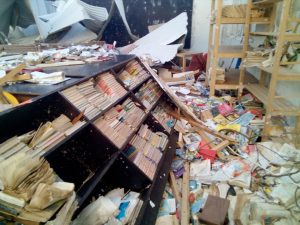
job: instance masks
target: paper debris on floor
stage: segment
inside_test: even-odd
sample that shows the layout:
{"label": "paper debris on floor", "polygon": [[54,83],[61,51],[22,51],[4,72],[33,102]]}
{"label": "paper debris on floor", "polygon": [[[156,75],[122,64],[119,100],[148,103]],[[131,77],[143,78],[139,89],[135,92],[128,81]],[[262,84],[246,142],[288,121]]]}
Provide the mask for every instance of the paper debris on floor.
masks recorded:
{"label": "paper debris on floor", "polygon": [[[172,191],[178,189],[180,193],[183,193],[182,179],[187,173],[189,177],[189,194],[187,199],[189,206],[190,216],[180,212],[185,211],[181,204],[183,200],[179,201],[175,198],[177,209],[175,215],[178,221],[183,216],[188,216],[187,221],[193,224],[264,224],[298,224],[300,220],[299,206],[300,202],[300,171],[298,165],[300,161],[300,151],[290,142],[280,141],[261,141],[260,137],[264,119],[265,110],[262,104],[249,93],[238,98],[223,91],[216,97],[209,98],[209,91],[201,79],[196,79],[192,82],[170,85],[165,81],[175,76],[165,68],[159,70],[160,76],[154,75],[165,91],[177,106],[179,111],[168,111],[177,121],[174,128],[179,133],[178,146],[176,150],[176,156],[172,163],[170,172],[174,175],[175,180],[170,183],[177,186],[170,189],[167,184],[166,192],[174,195]],[[157,221],[169,220],[171,225],[172,213],[165,215],[159,215]],[[281,116],[274,122],[286,124],[285,117]],[[282,135],[287,133],[287,129],[283,129],[272,133]],[[184,165],[188,162],[189,171]]]}

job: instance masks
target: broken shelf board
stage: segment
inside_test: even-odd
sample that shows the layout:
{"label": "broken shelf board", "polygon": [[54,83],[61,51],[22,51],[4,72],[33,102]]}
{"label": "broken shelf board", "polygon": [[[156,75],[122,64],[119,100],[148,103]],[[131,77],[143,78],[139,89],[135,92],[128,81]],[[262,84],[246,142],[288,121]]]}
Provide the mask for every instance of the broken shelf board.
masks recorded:
{"label": "broken shelf board", "polygon": [[190,171],[190,167],[189,162],[185,162],[184,166],[184,170],[185,170],[183,175],[182,186],[181,212],[181,225],[189,225],[190,215],[189,196],[189,191],[190,193],[189,187]]}
{"label": "broken shelf board", "polygon": [[[279,67],[278,77],[277,78],[278,80],[293,81],[300,81],[300,74],[299,72],[291,71],[291,70],[284,67]],[[258,68],[270,74],[272,74],[273,70],[273,67],[265,67],[261,66]]]}
{"label": "broken shelf board", "polygon": [[[229,71],[225,72],[225,82],[223,83],[218,84],[217,82],[215,85],[215,89],[220,90],[220,89],[224,90],[228,90],[239,89],[239,84],[240,70],[236,69],[230,69]],[[244,82],[245,84],[254,83],[258,83],[258,80],[251,74],[247,72],[245,74]]]}
{"label": "broken shelf board", "polygon": [[[222,17],[221,20],[220,24],[245,24],[246,19],[244,17],[242,18],[236,18]],[[249,23],[258,24],[269,24],[270,22],[270,18],[268,17],[262,17],[260,18],[251,18],[251,22]],[[212,24],[216,24],[216,22],[214,21],[212,22],[210,23]]]}
{"label": "broken shelf board", "polygon": [[[282,99],[274,99],[273,103],[271,103],[273,107],[272,106],[273,110],[271,113],[275,115],[279,115],[283,113],[283,114],[288,115],[286,114],[293,115],[300,115],[300,111],[299,108],[298,108],[287,101],[288,100]],[[250,92],[265,105],[268,105],[268,89],[265,87],[261,85],[257,84],[249,84],[244,87]]]}
{"label": "broken shelf board", "polygon": [[265,4],[273,4],[284,0],[262,0],[260,1],[255,2],[251,3],[254,5]]}

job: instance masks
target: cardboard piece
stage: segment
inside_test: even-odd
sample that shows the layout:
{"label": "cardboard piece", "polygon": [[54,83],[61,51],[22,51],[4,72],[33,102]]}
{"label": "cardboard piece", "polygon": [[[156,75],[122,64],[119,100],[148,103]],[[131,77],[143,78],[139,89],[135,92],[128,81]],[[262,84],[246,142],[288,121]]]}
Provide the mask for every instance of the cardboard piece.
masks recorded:
{"label": "cardboard piece", "polygon": [[229,201],[229,200],[214,196],[210,195],[209,195],[205,205],[201,213],[198,214],[199,221],[205,223],[209,225],[223,225],[225,222],[226,217],[230,202]]}

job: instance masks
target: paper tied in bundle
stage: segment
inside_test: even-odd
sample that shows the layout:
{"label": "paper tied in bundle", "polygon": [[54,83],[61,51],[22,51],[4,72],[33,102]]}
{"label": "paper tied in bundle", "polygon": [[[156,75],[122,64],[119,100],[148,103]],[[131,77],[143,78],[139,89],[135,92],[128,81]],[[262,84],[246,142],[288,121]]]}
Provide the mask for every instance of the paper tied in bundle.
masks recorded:
{"label": "paper tied in bundle", "polygon": [[50,185],[44,183],[40,183],[37,188],[27,208],[27,209],[31,211],[38,210],[36,211],[42,210],[59,201],[62,200],[66,199],[71,196],[72,192],[74,191],[74,187],[75,187],[73,183],[60,182],[56,182]]}

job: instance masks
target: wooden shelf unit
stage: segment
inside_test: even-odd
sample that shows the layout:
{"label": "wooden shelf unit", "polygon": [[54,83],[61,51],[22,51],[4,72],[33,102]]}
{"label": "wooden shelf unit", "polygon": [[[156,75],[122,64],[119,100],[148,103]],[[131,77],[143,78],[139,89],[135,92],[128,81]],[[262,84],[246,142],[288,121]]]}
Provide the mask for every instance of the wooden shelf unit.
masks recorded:
{"label": "wooden shelf unit", "polygon": [[[300,108],[289,102],[288,100],[300,99],[299,95],[295,94],[291,96],[278,95],[277,90],[279,80],[280,81],[285,81],[292,82],[290,81],[300,82],[300,72],[293,71],[282,65],[291,65],[300,64],[300,62],[281,62],[281,58],[285,43],[290,42],[300,41],[300,33],[286,33],[288,27],[287,26],[288,22],[299,22],[300,19],[289,18],[291,5],[291,0],[262,0],[261,2],[252,2],[252,7],[271,7],[275,8],[278,2],[282,2],[282,11],[280,17],[280,22],[278,32],[273,32],[273,27],[270,26],[268,31],[262,32],[250,32],[250,35],[261,36],[271,36],[276,37],[277,43],[273,60],[273,65],[270,67],[258,67],[260,70],[259,84],[252,85],[254,84],[245,85],[245,88],[255,96],[262,102],[264,103],[266,110],[266,118],[263,131],[263,140],[267,140],[269,136],[268,132],[272,126],[271,117],[277,115],[294,116],[296,122],[294,131],[295,133],[294,143],[298,146],[300,145]],[[270,81],[266,80],[269,74]]]}
{"label": "wooden shelf unit", "polygon": [[[269,24],[271,21],[271,19],[266,17],[260,18],[251,18],[251,12],[250,8],[252,1],[248,0],[247,5],[245,18],[226,18],[222,16],[223,0],[212,0],[211,11],[212,16],[216,10],[215,21],[210,24],[209,45],[208,57],[207,64],[207,74],[209,74],[209,68],[211,68],[211,73],[207,78],[206,82],[210,87],[210,96],[214,96],[217,89],[234,90],[238,90],[239,97],[242,93],[246,72],[245,68],[240,68],[239,72],[239,76],[229,77],[226,78],[226,72],[225,75],[225,84],[217,84],[216,81],[217,71],[219,60],[223,58],[244,58],[246,54],[246,50],[248,49],[249,39],[249,27],[251,23],[256,24]],[[221,35],[221,28],[220,28],[222,24],[244,24],[243,43],[238,46],[224,46],[220,45]],[[237,80],[232,81],[232,78],[237,79]]]}
{"label": "wooden shelf unit", "polygon": [[[66,182],[71,182],[75,184],[76,197],[79,207],[74,217],[97,196],[105,194],[113,188],[122,187],[126,190],[140,192],[143,203],[138,216],[134,223],[136,225],[144,224],[151,225],[155,224],[159,207],[167,180],[173,157],[175,153],[178,134],[172,128],[170,133],[165,130],[162,124],[152,116],[152,111],[162,100],[172,105],[172,102],[164,92],[152,105],[148,111],[139,99],[135,97],[135,93],[147,80],[151,79],[155,80],[149,71],[147,66],[136,57],[132,57],[131,60],[137,60],[144,69],[149,72],[149,77],[142,82],[135,86],[133,90],[128,90],[118,77],[119,77],[120,68],[124,68],[128,61],[119,62],[113,66],[99,73],[79,79],[78,81],[53,92],[36,98],[29,104],[22,105],[13,109],[5,111],[0,114],[0,143],[1,143],[14,136],[23,134],[29,131],[37,129],[41,124],[54,119],[63,114],[72,119],[80,114],[80,111],[66,98],[61,93],[61,91],[91,79],[95,78],[103,73],[108,72],[112,73],[117,81],[121,85],[127,90],[127,94],[116,101],[95,117],[90,119],[83,115],[85,124],[73,133],[65,138],[43,154],[46,159],[59,177]],[[123,102],[126,98],[131,98],[145,113],[134,132],[126,139],[126,143],[119,148],[109,139],[94,125],[94,121],[106,112],[111,108]],[[137,132],[142,124],[147,124],[153,132],[162,132],[166,134],[169,140],[165,148],[162,152],[162,157],[157,165],[155,174],[152,180],[124,154],[124,150],[129,146],[129,142]],[[24,225],[32,225],[32,223],[27,221]],[[148,207],[154,203],[156,207]]]}

